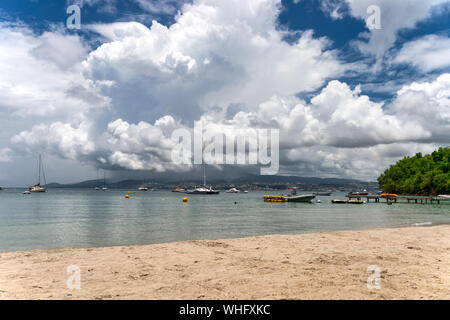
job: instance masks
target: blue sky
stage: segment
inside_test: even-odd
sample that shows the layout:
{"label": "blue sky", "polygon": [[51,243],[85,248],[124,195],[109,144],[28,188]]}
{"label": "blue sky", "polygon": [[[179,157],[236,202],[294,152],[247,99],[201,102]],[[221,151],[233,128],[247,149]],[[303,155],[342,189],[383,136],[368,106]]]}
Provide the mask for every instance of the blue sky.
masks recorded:
{"label": "blue sky", "polygon": [[[146,167],[154,166],[165,172],[187,170],[167,163],[171,131],[177,127],[192,128],[193,122],[201,119],[221,132],[233,132],[233,128],[270,126],[279,129],[281,138],[281,174],[374,179],[383,167],[405,155],[420,151],[425,153],[449,143],[449,107],[448,102],[450,2],[443,0],[405,1],[369,0],[263,0],[259,1],[179,0],[104,0],[48,1],[3,0],[0,5],[0,124],[4,129],[0,135],[0,185],[27,184],[33,171],[26,166],[41,152],[55,168],[51,180],[66,182],[91,177],[100,167],[118,178],[137,174]],[[71,3],[81,6],[81,30],[66,29],[67,8]],[[379,7],[381,30],[366,27],[367,9],[372,5]],[[141,138],[147,131],[159,138],[151,139]],[[24,168],[19,174],[10,169],[17,165]],[[268,110],[277,115],[261,115]]]}

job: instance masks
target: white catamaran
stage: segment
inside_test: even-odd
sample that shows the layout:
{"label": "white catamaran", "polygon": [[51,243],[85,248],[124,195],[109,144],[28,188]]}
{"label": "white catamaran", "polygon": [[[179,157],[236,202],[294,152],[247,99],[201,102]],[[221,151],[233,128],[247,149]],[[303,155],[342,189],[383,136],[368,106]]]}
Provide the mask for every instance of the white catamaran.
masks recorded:
{"label": "white catamaran", "polygon": [[41,170],[42,172],[42,173],[44,181],[44,185],[46,185],[46,182],[44,169],[42,163],[41,156],[39,153],[39,161],[38,168],[39,166],[38,172],[39,170],[38,178],[38,182],[36,185],[29,187],[28,191],[31,192],[35,193],[46,192],[46,188],[42,186],[41,185]]}

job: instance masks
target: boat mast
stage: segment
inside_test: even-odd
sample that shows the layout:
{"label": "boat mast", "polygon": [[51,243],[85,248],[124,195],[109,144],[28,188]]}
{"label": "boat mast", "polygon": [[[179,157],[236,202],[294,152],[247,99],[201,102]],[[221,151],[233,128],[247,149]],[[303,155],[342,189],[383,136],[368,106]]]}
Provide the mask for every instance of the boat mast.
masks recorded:
{"label": "boat mast", "polygon": [[205,164],[203,161],[203,186],[206,187],[206,175],[205,168]]}
{"label": "boat mast", "polygon": [[39,154],[38,167],[39,167],[38,170],[39,174],[38,175],[38,185],[40,185],[41,168],[41,154]]}

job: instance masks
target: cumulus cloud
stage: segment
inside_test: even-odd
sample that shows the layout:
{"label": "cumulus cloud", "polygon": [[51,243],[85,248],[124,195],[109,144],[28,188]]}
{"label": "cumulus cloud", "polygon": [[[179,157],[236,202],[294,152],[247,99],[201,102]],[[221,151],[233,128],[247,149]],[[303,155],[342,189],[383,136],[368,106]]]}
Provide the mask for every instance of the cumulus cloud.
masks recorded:
{"label": "cumulus cloud", "polygon": [[[339,60],[338,52],[329,49],[329,39],[315,37],[313,31],[304,31],[294,43],[283,42],[284,32],[277,27],[277,18],[280,8],[280,0],[242,1],[197,0],[185,4],[172,25],[167,27],[155,21],[148,27],[136,22],[90,25],[89,29],[103,36],[107,41],[91,52],[77,36],[57,31],[36,35],[24,26],[0,26],[0,108],[17,117],[38,117],[40,123],[20,132],[15,132],[7,149],[0,149],[0,159],[9,159],[12,151],[42,152],[104,168],[138,170],[149,169],[181,171],[189,170],[190,166],[173,164],[171,154],[176,142],[170,137],[174,129],[183,128],[191,132],[194,120],[201,120],[208,133],[233,137],[255,128],[272,128],[280,130],[281,164],[285,172],[313,175],[374,177],[383,165],[415,150],[424,152],[449,141],[449,105],[450,75],[446,74],[428,82],[412,83],[400,89],[391,103],[375,102],[362,93],[360,86],[352,87],[345,82],[336,80],[352,67]],[[392,40],[380,40],[373,34],[368,43],[361,44],[363,51],[378,45],[383,52],[392,45]],[[418,5],[426,13],[413,11],[413,21],[423,19],[437,0]],[[400,28],[411,26],[416,22],[387,25],[385,32],[395,35]],[[362,4],[347,0],[355,16],[362,16]],[[317,91],[309,101],[298,98],[300,93],[307,93]],[[380,1],[384,9],[390,8],[388,1]],[[66,44],[63,48],[56,47],[60,43]]]}
{"label": "cumulus cloud", "polygon": [[[80,117],[85,115],[89,110],[106,107],[110,99],[101,95],[97,86],[102,83],[86,79],[80,75],[81,61],[87,56],[87,50],[78,36],[46,32],[38,36],[34,35],[32,31],[25,26],[2,23],[0,27],[0,109],[5,109],[16,116],[23,117],[30,116],[53,117],[63,117],[68,114],[71,118],[76,114]],[[81,90],[72,90],[77,87]]]}
{"label": "cumulus cloud", "polygon": [[450,38],[436,35],[427,35],[416,40],[408,42],[404,45],[393,60],[396,63],[407,63],[415,66],[424,72],[445,68],[450,66]]}
{"label": "cumulus cloud", "polygon": [[[127,102],[114,94],[118,90],[126,91],[131,87],[136,89],[135,103],[149,102],[155,116],[152,121],[168,112],[178,117],[193,121],[201,111],[217,109],[223,112],[232,104],[240,104],[243,108],[252,109],[275,93],[283,95],[291,95],[320,88],[328,78],[338,76],[348,68],[337,59],[337,52],[328,49],[328,40],[314,37],[311,31],[304,32],[297,42],[290,44],[283,41],[283,33],[278,30],[276,21],[279,10],[280,0],[252,1],[227,1],[199,0],[191,4],[186,4],[173,25],[168,28],[155,21],[149,29],[138,23],[116,23],[108,25],[91,26],[92,28],[111,40],[92,52],[83,64],[85,77],[111,81],[115,83],[113,95],[118,105]],[[128,101],[129,106],[139,114],[139,107]]]}
{"label": "cumulus cloud", "polygon": [[415,82],[406,86],[399,90],[395,99],[389,109],[396,114],[398,118],[411,122],[421,123],[422,127],[432,133],[432,136],[424,140],[445,143],[450,143],[450,74],[446,72],[431,82]]}

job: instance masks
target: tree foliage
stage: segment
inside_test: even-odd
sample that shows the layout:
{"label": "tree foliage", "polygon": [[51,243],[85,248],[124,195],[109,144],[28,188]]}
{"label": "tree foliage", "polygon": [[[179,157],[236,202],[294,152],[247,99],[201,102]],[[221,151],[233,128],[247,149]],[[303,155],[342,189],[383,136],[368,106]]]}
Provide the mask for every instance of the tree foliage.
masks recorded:
{"label": "tree foliage", "polygon": [[443,194],[450,194],[450,147],[445,147],[433,152],[432,154],[423,156],[420,152],[412,157],[406,157],[396,163],[379,176],[378,182],[383,191],[391,193],[404,194],[432,195]]}

